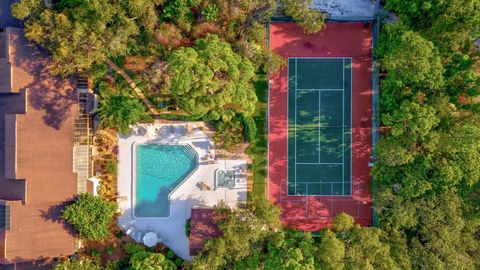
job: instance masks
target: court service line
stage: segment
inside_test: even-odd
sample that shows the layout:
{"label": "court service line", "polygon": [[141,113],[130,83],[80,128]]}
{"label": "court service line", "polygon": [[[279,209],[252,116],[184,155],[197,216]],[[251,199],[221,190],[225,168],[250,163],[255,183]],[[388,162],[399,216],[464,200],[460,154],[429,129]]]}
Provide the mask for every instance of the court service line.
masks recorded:
{"label": "court service line", "polygon": [[324,163],[318,162],[320,163],[315,163],[311,162],[313,163],[303,162],[299,162],[295,164],[300,165],[341,165],[344,163]]}
{"label": "court service line", "polygon": [[317,89],[302,89],[298,88],[300,89],[296,89],[296,91],[343,91],[343,89],[319,89],[321,88]]}

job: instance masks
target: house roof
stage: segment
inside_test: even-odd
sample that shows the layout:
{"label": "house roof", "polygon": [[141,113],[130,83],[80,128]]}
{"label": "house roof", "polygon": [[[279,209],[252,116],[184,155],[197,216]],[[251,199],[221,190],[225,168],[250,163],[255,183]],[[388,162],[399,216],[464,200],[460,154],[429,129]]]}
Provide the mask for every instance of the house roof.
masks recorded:
{"label": "house roof", "polygon": [[22,29],[14,28],[7,28],[5,39],[8,50],[8,60],[11,72],[11,89],[0,90],[0,140],[4,146],[0,148],[0,203],[10,206],[10,230],[0,231],[0,264],[37,260],[71,254],[75,249],[75,239],[71,229],[60,220],[62,204],[73,197],[77,191],[77,179],[73,169],[74,120],[77,114],[77,95],[71,80],[54,77],[50,74],[51,61],[43,51],[24,38]]}
{"label": "house roof", "polygon": [[203,250],[205,240],[216,237],[220,236],[221,232],[214,220],[215,213],[213,209],[192,209],[191,214],[189,243],[190,255],[193,256],[199,252]]}

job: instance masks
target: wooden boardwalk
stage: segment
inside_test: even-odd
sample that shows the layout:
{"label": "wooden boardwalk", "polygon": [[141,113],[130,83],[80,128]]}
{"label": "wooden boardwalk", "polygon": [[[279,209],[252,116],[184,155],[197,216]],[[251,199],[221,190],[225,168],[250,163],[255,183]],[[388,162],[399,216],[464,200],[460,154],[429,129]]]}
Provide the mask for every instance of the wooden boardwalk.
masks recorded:
{"label": "wooden boardwalk", "polygon": [[145,96],[140,88],[138,88],[136,84],[130,76],[113,62],[112,61],[108,59],[107,62],[110,68],[125,79],[130,86],[135,92],[137,95],[144,103],[151,112],[152,113],[154,117],[158,117],[160,114],[156,108],[153,105]]}

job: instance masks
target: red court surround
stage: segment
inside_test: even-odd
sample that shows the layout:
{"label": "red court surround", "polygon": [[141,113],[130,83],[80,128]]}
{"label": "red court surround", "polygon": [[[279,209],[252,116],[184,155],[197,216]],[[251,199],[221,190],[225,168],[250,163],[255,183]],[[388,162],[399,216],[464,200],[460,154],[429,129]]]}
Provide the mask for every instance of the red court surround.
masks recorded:
{"label": "red court surround", "polygon": [[294,23],[288,22],[275,22],[270,24],[270,48],[285,58],[292,57],[352,57],[352,196],[287,196],[287,136],[288,130],[287,119],[288,115],[287,106],[287,67],[283,68],[279,73],[270,76],[269,107],[269,156],[268,198],[282,209],[281,219],[285,226],[307,231],[316,231],[330,225],[333,218],[336,214],[344,212],[353,216],[358,224],[365,226],[372,224],[372,199],[370,189],[370,169],[368,165],[371,155],[372,127],[372,64],[371,60],[372,48],[372,29],[370,23],[349,23],[329,22],[324,30],[319,33],[311,35],[304,34],[303,29]]}

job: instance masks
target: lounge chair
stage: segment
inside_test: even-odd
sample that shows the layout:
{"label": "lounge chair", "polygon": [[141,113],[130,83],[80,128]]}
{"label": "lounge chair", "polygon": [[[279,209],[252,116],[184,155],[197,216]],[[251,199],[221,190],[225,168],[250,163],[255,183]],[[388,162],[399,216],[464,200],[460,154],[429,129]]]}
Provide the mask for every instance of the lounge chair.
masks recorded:
{"label": "lounge chair", "polygon": [[210,186],[206,184],[203,182],[199,182],[199,183],[201,190],[206,190],[210,191],[211,190]]}
{"label": "lounge chair", "polygon": [[135,225],[131,225],[126,231],[126,234],[129,235],[133,234],[136,228]]}

